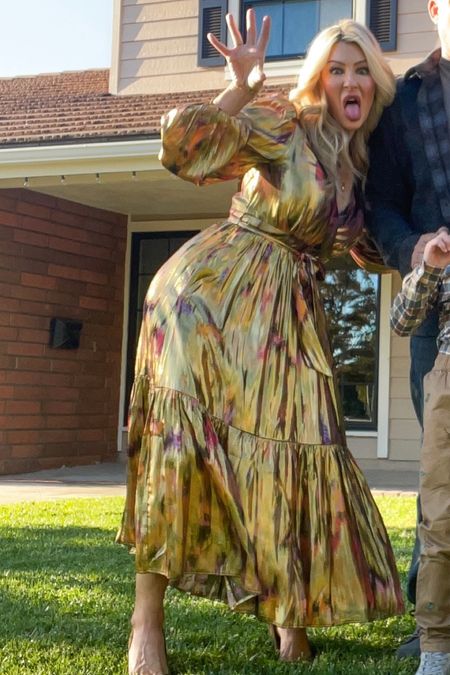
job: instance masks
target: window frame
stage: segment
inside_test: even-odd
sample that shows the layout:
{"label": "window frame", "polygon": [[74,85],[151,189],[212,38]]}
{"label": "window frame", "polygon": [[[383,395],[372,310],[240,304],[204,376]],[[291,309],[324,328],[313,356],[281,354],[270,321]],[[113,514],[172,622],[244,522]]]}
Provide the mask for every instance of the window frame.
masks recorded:
{"label": "window frame", "polygon": [[[268,0],[240,0],[239,19],[239,25],[245,40],[246,32],[246,28],[245,17],[247,8],[246,5],[256,5],[266,3]],[[285,62],[294,59],[303,59],[306,54],[306,48],[305,51],[296,54],[278,55],[272,56],[266,55],[266,63]],[[273,1],[273,4],[285,4],[285,2],[289,2],[289,0],[270,0],[268,1]],[[321,0],[315,0],[320,3]]]}

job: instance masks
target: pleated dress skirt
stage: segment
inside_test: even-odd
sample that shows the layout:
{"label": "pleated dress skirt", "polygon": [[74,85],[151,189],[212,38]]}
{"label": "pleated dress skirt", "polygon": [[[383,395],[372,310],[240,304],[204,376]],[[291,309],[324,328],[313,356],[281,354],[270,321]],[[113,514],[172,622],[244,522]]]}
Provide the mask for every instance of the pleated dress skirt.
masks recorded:
{"label": "pleated dress skirt", "polygon": [[297,251],[270,230],[263,231],[244,220],[209,227],[187,243],[164,265],[153,280],[146,297],[129,416],[129,455],[127,496],[118,542],[129,546],[136,558],[136,572],[164,574],[172,586],[196,595],[222,601],[235,610],[255,614],[263,620],[283,627],[326,626],[383,618],[403,611],[399,581],[389,538],[365,480],[347,448],[317,278],[318,262],[306,251]]}

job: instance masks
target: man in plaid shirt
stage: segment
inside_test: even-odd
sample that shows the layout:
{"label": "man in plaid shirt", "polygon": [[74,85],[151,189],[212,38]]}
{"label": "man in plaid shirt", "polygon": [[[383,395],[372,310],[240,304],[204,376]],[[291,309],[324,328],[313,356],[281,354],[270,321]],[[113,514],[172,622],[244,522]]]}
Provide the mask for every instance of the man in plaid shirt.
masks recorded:
{"label": "man in plaid shirt", "polygon": [[421,324],[428,313],[437,307],[439,316],[438,354],[433,368],[424,378],[424,433],[421,454],[420,490],[423,519],[419,525],[421,548],[420,566],[417,581],[416,610],[416,620],[420,630],[421,663],[416,675],[450,675],[450,234],[447,228],[441,228],[432,239],[425,245],[422,263],[403,279],[402,289],[395,298],[391,312],[391,326],[398,335],[409,335]]}
{"label": "man in plaid shirt", "polygon": [[[367,207],[366,224],[387,265],[398,270],[403,278],[421,261],[426,243],[441,226],[450,226],[450,0],[416,0],[417,8],[427,9],[430,18],[437,28],[440,44],[425,61],[410,69],[398,82],[395,100],[384,112],[379,125],[370,140],[370,165],[366,189]],[[423,377],[431,370],[437,354],[436,338],[439,331],[437,312],[432,310],[410,339],[411,364],[410,377],[411,398],[418,421],[423,428]],[[416,535],[407,581],[406,594],[411,603],[416,604],[416,587],[420,549],[419,539]],[[417,629],[395,651],[398,658],[420,656],[419,630]],[[418,503],[418,522],[421,518],[419,498]]]}

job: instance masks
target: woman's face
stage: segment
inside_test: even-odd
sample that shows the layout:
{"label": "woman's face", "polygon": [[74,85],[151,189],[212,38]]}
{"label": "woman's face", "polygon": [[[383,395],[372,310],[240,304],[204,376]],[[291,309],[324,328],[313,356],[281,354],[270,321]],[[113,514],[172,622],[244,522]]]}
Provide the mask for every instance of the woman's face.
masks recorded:
{"label": "woman's face", "polygon": [[331,50],[328,61],[321,74],[321,83],[326,96],[329,112],[340,126],[345,130],[352,133],[359,129],[367,119],[374,99],[376,85],[369,71],[367,61],[361,49],[355,43],[339,42]]}

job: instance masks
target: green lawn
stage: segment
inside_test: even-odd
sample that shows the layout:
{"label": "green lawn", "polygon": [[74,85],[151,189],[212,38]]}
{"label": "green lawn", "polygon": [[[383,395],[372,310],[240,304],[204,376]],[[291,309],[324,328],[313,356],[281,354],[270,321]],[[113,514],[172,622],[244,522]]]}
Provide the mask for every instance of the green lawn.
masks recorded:
{"label": "green lawn", "polygon": [[[133,598],[133,559],[124,548],[114,545],[113,541],[122,506],[122,498],[102,498],[0,506],[0,675],[124,675],[126,671],[126,649]],[[394,648],[414,626],[409,615],[367,625],[355,625],[342,628],[310,631],[319,654],[313,665],[305,666],[277,663],[265,626],[252,617],[237,615],[220,604],[193,598],[170,590],[167,600],[167,635],[171,674],[264,674],[313,673],[317,675],[382,674],[410,674],[415,672],[415,661],[397,662],[392,656]],[[378,502],[393,541],[402,578],[405,579],[412,544],[415,518],[415,499],[408,497],[378,497]]]}

